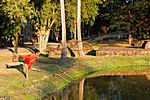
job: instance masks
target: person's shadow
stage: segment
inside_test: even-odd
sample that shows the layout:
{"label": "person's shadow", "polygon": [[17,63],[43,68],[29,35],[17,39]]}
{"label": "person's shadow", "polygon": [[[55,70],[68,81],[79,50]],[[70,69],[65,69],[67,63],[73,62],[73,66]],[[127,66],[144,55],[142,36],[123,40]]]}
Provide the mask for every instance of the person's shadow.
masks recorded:
{"label": "person's shadow", "polygon": [[15,69],[22,73],[26,79],[26,75],[24,71],[24,65],[22,64],[18,64],[20,65],[6,65],[6,68],[9,69]]}

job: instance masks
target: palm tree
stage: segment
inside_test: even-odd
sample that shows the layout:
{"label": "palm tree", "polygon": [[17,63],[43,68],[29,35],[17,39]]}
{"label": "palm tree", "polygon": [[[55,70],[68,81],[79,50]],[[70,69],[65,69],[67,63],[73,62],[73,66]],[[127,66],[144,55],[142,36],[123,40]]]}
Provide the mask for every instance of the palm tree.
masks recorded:
{"label": "palm tree", "polygon": [[65,17],[65,13],[64,4],[64,0],[60,0],[61,9],[61,13],[62,27],[62,47],[61,58],[66,58],[67,56],[67,49],[66,36],[66,30]]}
{"label": "palm tree", "polygon": [[78,49],[79,57],[85,56],[84,55],[82,42],[81,31],[81,0],[78,0],[77,3],[77,32],[78,36],[77,34],[78,44]]}

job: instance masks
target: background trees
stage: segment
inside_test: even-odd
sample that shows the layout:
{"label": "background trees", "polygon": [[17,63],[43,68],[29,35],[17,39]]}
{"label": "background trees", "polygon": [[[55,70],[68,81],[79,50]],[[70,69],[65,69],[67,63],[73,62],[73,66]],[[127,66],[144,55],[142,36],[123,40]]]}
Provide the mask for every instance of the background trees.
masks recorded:
{"label": "background trees", "polygon": [[[110,31],[113,31],[117,33],[117,31],[122,31],[129,33],[129,37],[131,37],[131,33],[133,38],[133,36],[136,37],[138,39],[147,38],[143,36],[149,36],[149,32],[148,31],[150,28],[148,27],[149,25],[149,8],[150,2],[149,4],[148,0],[136,1],[138,0],[105,0],[105,2],[102,2],[99,6],[100,11],[99,15],[98,15],[96,20],[104,24],[101,26],[105,25]],[[131,43],[131,42],[132,41],[128,42]],[[139,35],[142,34],[144,35]],[[128,39],[131,40],[133,39]]]}
{"label": "background trees", "polygon": [[[114,26],[118,26],[120,29],[124,29],[130,34],[132,34],[132,36],[137,34],[141,34],[140,31],[143,30],[141,31],[145,31],[147,30],[149,26],[148,24],[149,22],[148,23],[149,13],[149,7],[150,3],[146,0],[139,1],[135,0],[129,0],[125,1],[119,1],[114,3],[110,3],[113,4],[112,10],[113,9],[114,9],[113,18],[112,16],[111,22],[112,22]],[[142,38],[138,35],[139,36],[138,39]],[[131,43],[131,41],[128,42]],[[145,34],[147,34],[146,32]],[[144,40],[144,37],[143,38]]]}
{"label": "background trees", "polygon": [[2,26],[6,28],[5,29],[3,32],[4,34],[8,34],[13,36],[14,42],[15,52],[17,52],[17,48],[19,39],[19,34],[21,34],[21,27],[23,27],[26,22],[26,17],[30,15],[30,12],[31,10],[29,6],[31,5],[28,4],[28,0],[2,0],[1,3],[1,12],[3,12],[2,17],[5,17],[1,20],[3,20],[3,22]]}
{"label": "background trees", "polygon": [[34,13],[35,15],[33,19],[32,19],[34,22],[34,26],[36,33],[39,37],[39,46],[40,52],[43,52],[44,49],[46,49],[47,43],[49,38],[50,32],[50,31],[54,25],[55,23],[56,25],[59,19],[60,21],[60,7],[58,3],[60,3],[56,0],[31,0],[30,3],[34,5]]}
{"label": "background trees", "polygon": [[[149,22],[149,9],[150,3],[146,0],[139,1],[135,0],[82,0],[81,3],[81,36],[84,37],[88,37],[92,35],[94,33],[98,34],[104,33],[106,34],[110,32],[114,31],[114,35],[119,30],[132,34],[132,36],[138,39],[142,39],[149,38],[149,29],[150,31]],[[23,29],[26,28],[25,25],[32,28],[33,33],[34,33],[38,36],[39,46],[39,48],[42,53],[44,49],[45,49],[51,32],[55,33],[57,30],[57,36],[63,37],[61,36],[61,24],[60,1],[58,0],[1,0],[0,3],[0,24],[1,36],[0,41],[7,40],[11,40],[9,41],[13,40],[8,38],[13,37],[15,46],[16,48],[18,44],[18,42],[16,42],[22,39],[21,38],[17,39],[20,35],[24,35]],[[66,35],[67,39],[74,39],[72,38],[78,39],[75,37],[80,36],[75,33],[77,32],[76,31],[77,22],[77,1],[75,0],[65,0],[66,26]],[[31,21],[30,25],[26,22]],[[6,35],[5,38],[1,35]],[[80,30],[79,32],[78,33],[80,34]],[[83,40],[78,40],[81,41]],[[17,53],[17,48],[16,51]]]}
{"label": "background trees", "polygon": [[86,36],[89,36],[91,32],[91,29],[94,24],[96,16],[98,15],[98,11],[99,9],[98,4],[103,0],[82,0],[81,9],[82,27],[84,27],[84,28],[86,32],[84,32],[85,37]]}

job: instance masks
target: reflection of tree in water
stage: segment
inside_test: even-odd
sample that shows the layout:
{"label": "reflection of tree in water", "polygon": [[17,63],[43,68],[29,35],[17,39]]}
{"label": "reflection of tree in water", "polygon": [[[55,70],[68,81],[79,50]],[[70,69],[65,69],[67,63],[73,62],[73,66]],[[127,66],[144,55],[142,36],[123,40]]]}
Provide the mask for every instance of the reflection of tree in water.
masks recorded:
{"label": "reflection of tree in water", "polygon": [[115,82],[111,81],[108,83],[108,87],[106,88],[107,87],[103,87],[107,90],[101,89],[103,88],[99,89],[102,90],[97,93],[99,93],[98,96],[99,99],[97,100],[121,100],[121,93],[118,86]]}
{"label": "reflection of tree in water", "polygon": [[109,100],[121,100],[121,95],[119,90],[118,85],[117,86],[114,82],[110,82],[109,84],[108,91],[108,96]]}
{"label": "reflection of tree in water", "polygon": [[[150,100],[150,82],[145,75],[138,75],[134,76],[111,76],[99,77],[87,79],[85,80],[84,89],[83,96],[84,94],[83,100]],[[70,84],[68,88],[68,94],[69,92],[68,97],[69,95],[68,100],[79,100],[79,86],[78,82],[75,84]],[[64,90],[61,95],[62,98],[64,95],[63,96]],[[56,99],[59,100],[63,100],[61,99]]]}
{"label": "reflection of tree in water", "polygon": [[[88,79],[87,80],[85,84],[84,95],[84,96],[88,96],[86,97],[83,98],[87,98],[91,96],[93,97],[93,95],[97,97],[95,99],[91,98],[91,100],[150,100],[150,81],[145,77],[147,76],[141,75],[138,75],[134,76],[116,76],[110,77],[112,76],[103,77],[99,77]],[[92,90],[95,89],[95,91]],[[88,85],[90,86],[85,86]],[[88,98],[87,100],[89,100]],[[86,94],[87,93],[89,94]],[[97,98],[99,99],[96,99]]]}
{"label": "reflection of tree in water", "polygon": [[87,84],[86,84],[84,88],[84,96],[83,100],[98,100],[98,97],[96,88],[91,85]]}
{"label": "reflection of tree in water", "polygon": [[72,84],[69,89],[69,100],[78,100],[79,96],[78,90],[79,92],[78,84]]}

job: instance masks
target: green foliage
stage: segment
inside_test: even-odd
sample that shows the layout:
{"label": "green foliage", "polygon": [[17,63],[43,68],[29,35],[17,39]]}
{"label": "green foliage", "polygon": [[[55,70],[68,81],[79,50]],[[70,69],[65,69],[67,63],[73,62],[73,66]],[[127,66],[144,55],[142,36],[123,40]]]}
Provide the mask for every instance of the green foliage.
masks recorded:
{"label": "green foliage", "polygon": [[[59,0],[2,0],[0,4],[0,14],[2,14],[5,16],[5,20],[3,25],[6,26],[5,33],[12,34],[16,34],[21,33],[21,27],[22,27],[26,24],[27,20],[27,18],[31,19],[35,30],[42,30],[43,26],[45,30],[52,29],[50,28],[55,27],[55,29],[57,29],[61,26],[60,22],[60,4]],[[98,0],[85,0],[81,1],[82,12],[81,17],[82,15],[82,22],[90,26],[92,26],[93,25],[95,20],[95,16],[97,16],[98,12],[97,13],[98,9],[97,3],[100,1]],[[74,25],[76,21],[77,5],[77,1],[75,0],[67,0],[65,1],[66,13],[66,19],[67,27],[70,27],[70,31],[73,32],[74,28]],[[4,11],[4,15],[3,13]]]}
{"label": "green foliage", "polygon": [[[2,2],[0,4],[1,7],[0,14],[3,14],[4,17],[5,15],[5,18],[3,22],[5,27],[6,25],[7,27],[7,29],[5,29],[5,33],[11,34],[17,34],[21,32],[21,27],[22,27],[26,24],[27,20],[28,19],[32,20],[32,25],[33,23],[34,28],[38,30],[39,29],[42,27],[46,27],[46,29],[47,29],[51,28],[55,21],[56,23],[58,19],[59,21],[60,19],[60,15],[59,17],[60,12],[60,8],[58,2],[55,0],[2,0]],[[4,11],[4,14],[3,13]],[[6,23],[8,24],[5,24]]]}
{"label": "green foliage", "polygon": [[3,7],[1,8],[4,13],[4,15],[6,18],[6,20],[5,19],[4,23],[6,22],[7,24],[7,28],[5,32],[6,33],[11,34],[9,33],[16,34],[20,33],[21,29],[21,28],[26,22],[26,17],[31,14],[29,14],[31,10],[29,8],[30,5],[28,4],[28,0],[2,0],[1,6]]}
{"label": "green foliage", "polygon": [[[95,18],[98,14],[98,6],[97,4],[102,0],[81,0],[81,19],[83,26],[85,25],[92,26],[94,24]],[[77,0],[67,0],[65,1],[66,13],[66,23],[69,28],[70,26],[70,31],[73,32],[74,30],[74,24],[76,23],[77,15]]]}
{"label": "green foliage", "polygon": [[98,14],[98,11],[99,9],[97,4],[101,1],[98,0],[85,0],[81,1],[81,10],[82,22],[86,25],[92,26],[94,24],[95,18]]}
{"label": "green foliage", "polygon": [[33,4],[35,9],[34,8],[35,15],[33,20],[34,22],[35,27],[37,30],[42,28],[40,27],[46,27],[44,28],[49,29],[53,26],[54,22],[55,22],[56,25],[57,23],[57,21],[60,20],[60,15],[59,17],[60,13],[60,7],[57,1],[55,0],[56,1],[50,0],[31,0],[30,3]]}
{"label": "green foliage", "polygon": [[118,0],[120,1],[115,1],[111,0],[114,1],[109,4],[109,5],[111,8],[111,12],[113,12],[111,18],[111,22],[112,26],[111,26],[112,28],[117,27],[120,29],[125,29],[130,33],[136,33],[139,29],[148,30],[149,30],[148,26],[149,24],[148,20],[149,14],[149,8],[150,4],[147,0],[137,1],[136,0],[130,1],[131,0],[127,1]]}
{"label": "green foliage", "polygon": [[69,1],[71,0],[65,0],[65,5],[66,11],[65,9],[66,17],[66,21],[67,27],[70,27],[70,32],[72,33],[74,30],[74,24],[76,23],[77,11],[77,2],[78,1],[74,0]]}

